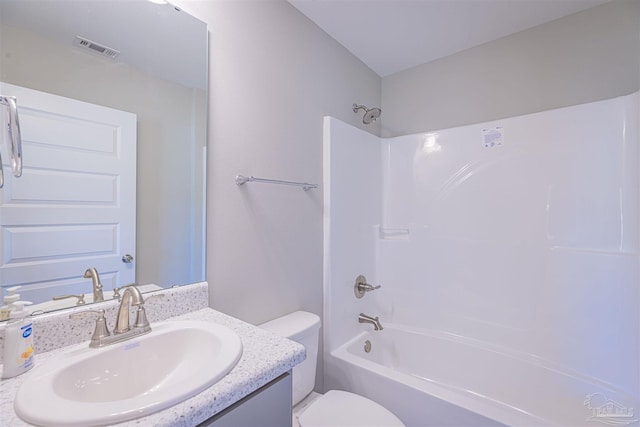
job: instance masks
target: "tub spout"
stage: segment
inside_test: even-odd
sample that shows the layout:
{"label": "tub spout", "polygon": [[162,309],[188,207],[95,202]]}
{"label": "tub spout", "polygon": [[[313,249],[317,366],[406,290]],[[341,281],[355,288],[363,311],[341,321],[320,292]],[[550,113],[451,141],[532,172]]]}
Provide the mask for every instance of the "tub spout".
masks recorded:
{"label": "tub spout", "polygon": [[375,332],[376,331],[380,331],[384,329],[383,328],[379,321],[379,318],[377,317],[374,318],[363,313],[360,313],[358,317],[358,322],[361,323],[371,323],[374,327]]}

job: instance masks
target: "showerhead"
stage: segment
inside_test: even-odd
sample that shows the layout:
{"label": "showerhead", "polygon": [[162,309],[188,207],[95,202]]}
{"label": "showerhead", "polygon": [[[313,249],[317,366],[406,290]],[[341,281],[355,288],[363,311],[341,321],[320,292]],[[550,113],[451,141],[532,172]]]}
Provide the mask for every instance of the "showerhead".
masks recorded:
{"label": "showerhead", "polygon": [[368,124],[372,122],[374,122],[380,117],[381,113],[381,109],[379,108],[374,108],[366,110],[365,114],[363,117],[363,123]]}
{"label": "showerhead", "polygon": [[368,109],[366,106],[362,105],[353,104],[353,111],[356,113],[361,109],[365,111],[363,118],[363,124],[369,124],[376,121],[380,117],[381,113],[381,108],[374,108]]}

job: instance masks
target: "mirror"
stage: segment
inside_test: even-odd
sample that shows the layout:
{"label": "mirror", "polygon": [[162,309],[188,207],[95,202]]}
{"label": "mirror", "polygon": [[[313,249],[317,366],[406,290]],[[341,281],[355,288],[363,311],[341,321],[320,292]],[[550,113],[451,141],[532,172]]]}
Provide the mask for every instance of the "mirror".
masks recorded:
{"label": "mirror", "polygon": [[[23,136],[23,177],[9,177],[0,197],[0,286],[4,288],[21,284],[21,299],[32,301],[45,311],[76,305],[77,297],[53,302],[52,297],[70,294],[84,294],[86,303],[93,299],[92,276],[84,277],[85,270],[93,267],[98,271],[105,299],[111,298],[113,289],[134,281],[151,289],[205,281],[205,213],[208,35],[206,25],[173,5],[142,0],[0,0],[0,81],[8,88],[33,90],[17,100]],[[100,137],[86,136],[79,142],[69,142],[78,120],[69,113],[33,111],[31,98],[52,96],[64,106],[74,105],[80,116],[93,109],[118,110],[133,126],[131,133],[119,125],[108,131],[104,146],[115,150],[107,154],[127,160],[133,170],[130,181],[105,169],[111,160],[102,161],[88,146],[102,147]],[[53,113],[63,117],[64,123],[52,127],[61,130],[64,150],[47,140],[53,132],[43,127]],[[130,211],[120,220],[105,219],[105,215],[124,205],[125,193],[132,194]],[[129,143],[114,139],[128,133],[133,135],[135,149],[129,157],[121,146]],[[7,145],[0,134],[3,169],[8,164]],[[100,117],[87,119],[90,124],[111,122]],[[97,219],[86,219],[89,211],[99,212]],[[73,173],[61,167],[73,163]],[[91,167],[83,155],[93,158]],[[78,195],[83,187],[87,195]],[[104,190],[107,196],[95,195]]]}

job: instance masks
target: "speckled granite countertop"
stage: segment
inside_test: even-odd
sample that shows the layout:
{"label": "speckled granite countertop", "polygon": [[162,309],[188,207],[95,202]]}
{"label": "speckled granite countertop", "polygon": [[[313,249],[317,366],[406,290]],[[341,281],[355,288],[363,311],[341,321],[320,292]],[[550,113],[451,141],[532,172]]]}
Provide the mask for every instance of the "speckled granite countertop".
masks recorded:
{"label": "speckled granite countertop", "polygon": [[[203,392],[170,408],[139,419],[117,424],[119,426],[194,426],[206,420],[291,369],[305,358],[304,347],[292,341],[281,338],[273,334],[209,308],[206,308],[171,318],[171,320],[197,320],[214,322],[231,328],[242,338],[243,352],[241,359],[231,372],[221,380]],[[30,373],[29,372],[11,379],[0,380],[0,425],[15,427],[30,425],[18,418],[13,409],[13,400],[18,388]],[[43,365],[49,359],[66,350],[62,348],[36,355],[36,366]]]}

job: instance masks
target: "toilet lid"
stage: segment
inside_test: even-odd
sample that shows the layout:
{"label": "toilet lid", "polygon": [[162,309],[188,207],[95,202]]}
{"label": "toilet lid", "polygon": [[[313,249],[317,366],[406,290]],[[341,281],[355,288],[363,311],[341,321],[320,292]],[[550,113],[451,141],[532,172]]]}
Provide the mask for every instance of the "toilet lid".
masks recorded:
{"label": "toilet lid", "polygon": [[315,401],[297,419],[302,427],[323,427],[336,426],[345,427],[349,426],[376,427],[404,427],[404,425],[397,417],[384,407],[370,400],[356,394],[344,391],[331,390]]}

